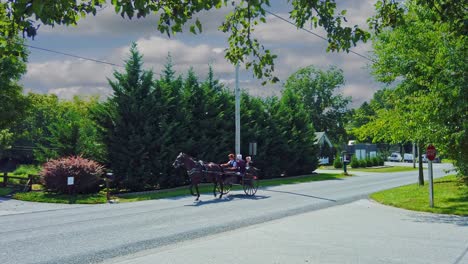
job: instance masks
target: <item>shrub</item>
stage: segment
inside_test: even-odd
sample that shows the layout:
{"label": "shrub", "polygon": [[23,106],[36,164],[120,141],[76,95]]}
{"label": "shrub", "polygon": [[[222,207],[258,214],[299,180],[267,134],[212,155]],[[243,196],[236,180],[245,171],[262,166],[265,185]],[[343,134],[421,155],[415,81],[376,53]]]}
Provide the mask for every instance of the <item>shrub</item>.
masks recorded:
{"label": "shrub", "polygon": [[44,164],[43,168],[40,174],[41,176],[41,181],[47,190],[60,193],[68,193],[67,178],[73,176],[74,178],[74,192],[82,194],[97,193],[100,189],[99,185],[101,181],[101,177],[104,172],[104,167],[94,161],[77,156],[78,157],[66,157],[54,160],[51,160]]}
{"label": "shrub", "polygon": [[367,167],[367,160],[365,159],[361,159],[363,160],[359,160],[360,166],[360,167],[364,168]]}
{"label": "shrub", "polygon": [[384,164],[384,159],[381,157],[377,157],[378,161],[378,165],[381,166],[385,165]]}
{"label": "shrub", "polygon": [[350,162],[350,166],[353,168],[358,168],[360,166],[360,162],[359,161],[356,157],[356,156],[353,155]]}
{"label": "shrub", "polygon": [[343,166],[343,164],[339,156],[336,156],[333,163],[334,168],[342,168]]}
{"label": "shrub", "polygon": [[373,166],[379,166],[379,161],[377,157],[373,157],[371,158]]}
{"label": "shrub", "polygon": [[373,163],[372,158],[367,158],[366,161],[367,165],[366,163],[367,167],[371,167],[374,166]]}

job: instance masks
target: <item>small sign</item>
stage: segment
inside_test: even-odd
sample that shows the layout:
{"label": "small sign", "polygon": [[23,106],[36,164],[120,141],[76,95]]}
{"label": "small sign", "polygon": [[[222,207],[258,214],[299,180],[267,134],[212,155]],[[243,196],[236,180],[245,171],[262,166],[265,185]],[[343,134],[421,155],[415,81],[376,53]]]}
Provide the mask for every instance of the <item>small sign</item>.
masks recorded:
{"label": "small sign", "polygon": [[432,144],[428,146],[426,151],[426,155],[427,159],[430,159],[428,160],[433,161],[435,159],[436,155],[436,149]]}
{"label": "small sign", "polygon": [[74,177],[68,177],[67,180],[67,185],[74,185]]}
{"label": "small sign", "polygon": [[250,142],[249,145],[249,155],[255,156],[256,154],[257,156],[257,142]]}

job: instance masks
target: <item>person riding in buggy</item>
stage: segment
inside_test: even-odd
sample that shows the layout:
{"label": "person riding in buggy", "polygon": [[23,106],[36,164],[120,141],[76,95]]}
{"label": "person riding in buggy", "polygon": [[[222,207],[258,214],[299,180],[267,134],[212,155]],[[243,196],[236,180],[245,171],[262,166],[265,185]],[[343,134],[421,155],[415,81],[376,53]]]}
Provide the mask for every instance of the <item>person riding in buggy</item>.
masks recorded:
{"label": "person riding in buggy", "polygon": [[235,183],[240,183],[241,178],[243,177],[246,171],[246,162],[242,159],[242,155],[238,154],[234,160],[234,153],[233,155],[232,153],[228,155],[229,159],[230,160],[226,163],[221,165],[225,174],[229,177],[235,177]]}

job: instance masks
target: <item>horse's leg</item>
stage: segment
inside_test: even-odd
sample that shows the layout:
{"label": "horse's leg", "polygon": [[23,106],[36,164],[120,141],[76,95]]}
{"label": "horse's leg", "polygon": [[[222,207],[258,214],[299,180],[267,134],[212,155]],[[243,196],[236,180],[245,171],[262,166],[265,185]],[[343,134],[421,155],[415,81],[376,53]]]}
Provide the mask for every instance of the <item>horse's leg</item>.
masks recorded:
{"label": "horse's leg", "polygon": [[198,184],[196,184],[195,187],[197,193],[197,197],[195,201],[199,201],[200,196],[199,187],[198,189]]}
{"label": "horse's leg", "polygon": [[216,199],[217,193],[216,195],[217,182],[215,178],[213,178],[213,194]]}
{"label": "horse's leg", "polygon": [[193,191],[194,184],[192,183],[189,188],[190,192],[192,196],[196,196],[196,195]]}

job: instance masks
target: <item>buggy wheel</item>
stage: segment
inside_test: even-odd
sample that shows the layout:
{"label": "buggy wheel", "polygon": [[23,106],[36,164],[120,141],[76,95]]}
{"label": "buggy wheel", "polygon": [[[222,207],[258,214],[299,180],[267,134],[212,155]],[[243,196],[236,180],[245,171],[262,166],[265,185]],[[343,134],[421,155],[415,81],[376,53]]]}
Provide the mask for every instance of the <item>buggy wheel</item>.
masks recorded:
{"label": "buggy wheel", "polygon": [[258,187],[259,184],[257,176],[252,176],[248,178],[244,178],[243,183],[243,188],[246,195],[252,196],[256,194]]}
{"label": "buggy wheel", "polygon": [[[223,192],[222,194],[224,195],[229,193],[232,187],[232,184],[229,182],[225,182],[223,185]],[[221,193],[221,189],[219,185],[216,188],[217,193]]]}

